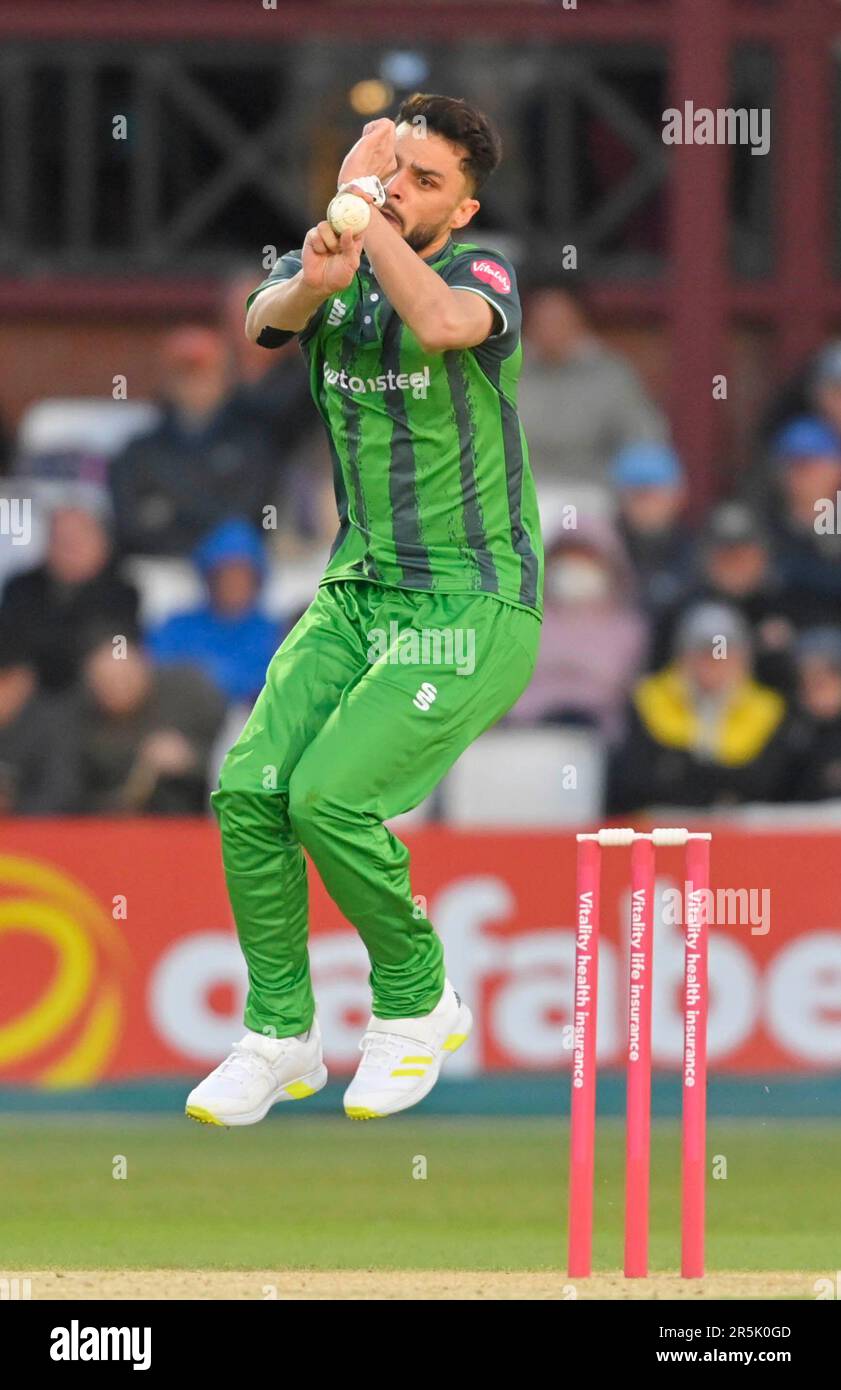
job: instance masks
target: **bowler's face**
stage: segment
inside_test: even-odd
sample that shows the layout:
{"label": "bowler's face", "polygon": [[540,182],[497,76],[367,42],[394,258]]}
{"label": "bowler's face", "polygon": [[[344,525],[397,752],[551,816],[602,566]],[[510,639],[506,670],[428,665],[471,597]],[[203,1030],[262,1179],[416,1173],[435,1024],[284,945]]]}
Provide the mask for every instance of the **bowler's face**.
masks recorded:
{"label": "bowler's face", "polygon": [[464,226],[480,205],[471,195],[469,184],[460,166],[465,153],[437,134],[419,134],[420,128],[404,122],[397,127],[395,141],[397,166],[394,174],[385,181],[387,200],[382,212],[414,250],[421,251],[454,228]]}

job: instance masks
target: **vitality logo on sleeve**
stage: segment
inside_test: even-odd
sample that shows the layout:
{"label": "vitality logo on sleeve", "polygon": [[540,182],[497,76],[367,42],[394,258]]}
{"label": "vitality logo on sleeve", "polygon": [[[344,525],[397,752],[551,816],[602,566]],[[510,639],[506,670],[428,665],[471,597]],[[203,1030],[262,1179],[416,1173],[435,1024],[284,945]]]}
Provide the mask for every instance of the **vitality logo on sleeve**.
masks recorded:
{"label": "vitality logo on sleeve", "polygon": [[503,294],[509,294],[511,290],[511,282],[508,274],[503,267],[496,262],[484,259],[471,261],[471,271],[474,276]]}

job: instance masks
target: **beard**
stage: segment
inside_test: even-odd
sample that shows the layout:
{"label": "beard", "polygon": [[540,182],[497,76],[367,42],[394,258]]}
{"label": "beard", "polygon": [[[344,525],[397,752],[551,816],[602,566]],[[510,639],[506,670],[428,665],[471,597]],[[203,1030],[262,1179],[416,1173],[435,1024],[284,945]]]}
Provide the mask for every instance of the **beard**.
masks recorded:
{"label": "beard", "polygon": [[411,232],[404,236],[407,245],[415,252],[419,254],[425,250],[434,240],[440,236],[446,225],[433,226],[429,224],[421,224],[414,228]]}
{"label": "beard", "polygon": [[397,227],[406,243],[415,253],[420,254],[446,229],[447,224],[443,222],[439,225],[427,224],[420,224],[407,234],[403,232],[403,225],[402,220],[396,211],[386,205],[385,210],[391,212],[395,220]]}

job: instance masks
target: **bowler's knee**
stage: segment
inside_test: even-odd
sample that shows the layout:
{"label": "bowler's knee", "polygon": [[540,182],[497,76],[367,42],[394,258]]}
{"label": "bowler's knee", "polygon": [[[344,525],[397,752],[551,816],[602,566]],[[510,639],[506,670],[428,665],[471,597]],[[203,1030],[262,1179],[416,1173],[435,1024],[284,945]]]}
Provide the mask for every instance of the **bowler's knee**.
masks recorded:
{"label": "bowler's knee", "polygon": [[276,825],[281,809],[278,798],[256,793],[221,787],[211,794],[210,800],[212,808],[223,834],[246,830],[259,824]]}
{"label": "bowler's knee", "polygon": [[297,835],[304,843],[309,834],[331,817],[332,809],[322,778],[309,775],[306,769],[298,769],[293,773],[289,783],[289,814],[291,823]]}

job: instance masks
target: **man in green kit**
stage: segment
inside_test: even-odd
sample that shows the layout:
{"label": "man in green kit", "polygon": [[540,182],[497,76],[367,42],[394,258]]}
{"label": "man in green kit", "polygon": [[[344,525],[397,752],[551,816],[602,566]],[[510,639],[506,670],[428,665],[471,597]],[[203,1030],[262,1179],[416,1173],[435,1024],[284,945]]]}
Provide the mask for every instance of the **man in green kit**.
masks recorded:
{"label": "man in green kit", "polygon": [[460,100],[418,93],[404,102],[395,120],[371,121],[343,163],[339,185],[370,203],[370,222],[358,237],[322,222],[308,232],[301,250],[282,256],[248,301],[246,335],[270,349],[298,335],[330,443],[340,527],[315,599],[275,655],[249,721],[224,763],[212,802],[221,832],[226,881],[249,976],[244,1039],[188,1097],[187,1115],[222,1125],[254,1124],[277,1102],[312,1095],[327,1079],[308,961],[307,851],[333,900],[359,933],[369,954],[373,1012],[360,1044],[362,1058],[343,1100],[351,1118],[378,1118],[416,1105],[435,1085],[444,1059],[470,1035],[471,1014],[446,977],[441,940],[412,897],[408,850],[383,823],[414,807],[428,795],[467,746],[514,705],[533,673],[540,633],[543,559],[535,489],[516,406],[521,314],[513,269],[505,258],[481,245],[452,240],[480,208],[476,194],[500,161],[500,140],[485,115]]}

